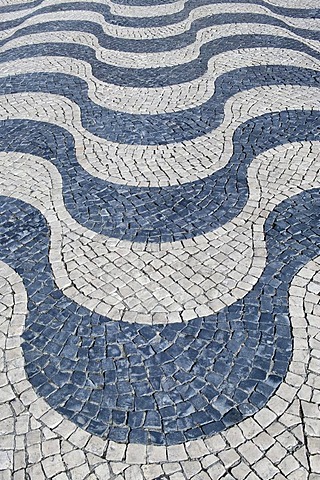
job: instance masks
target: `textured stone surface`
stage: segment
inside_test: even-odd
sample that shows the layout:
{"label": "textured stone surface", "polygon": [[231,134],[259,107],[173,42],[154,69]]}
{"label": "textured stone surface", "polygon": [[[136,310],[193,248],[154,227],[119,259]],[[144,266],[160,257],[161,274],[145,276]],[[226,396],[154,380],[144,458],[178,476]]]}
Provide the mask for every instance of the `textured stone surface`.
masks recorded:
{"label": "textured stone surface", "polygon": [[320,255],[320,139],[319,40],[320,11],[316,2],[229,1],[190,0],[155,4],[149,0],[60,1],[42,0],[27,2],[0,0],[0,479],[121,480],[315,479],[320,473],[320,335],[319,331]]}

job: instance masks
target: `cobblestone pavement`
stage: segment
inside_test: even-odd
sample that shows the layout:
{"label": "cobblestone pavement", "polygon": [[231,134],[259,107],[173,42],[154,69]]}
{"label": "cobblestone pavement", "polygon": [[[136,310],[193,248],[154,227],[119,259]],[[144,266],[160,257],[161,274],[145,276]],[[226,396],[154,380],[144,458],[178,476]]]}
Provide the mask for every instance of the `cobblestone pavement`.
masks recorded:
{"label": "cobblestone pavement", "polygon": [[320,480],[320,12],[318,0],[24,0],[0,0],[0,480]]}

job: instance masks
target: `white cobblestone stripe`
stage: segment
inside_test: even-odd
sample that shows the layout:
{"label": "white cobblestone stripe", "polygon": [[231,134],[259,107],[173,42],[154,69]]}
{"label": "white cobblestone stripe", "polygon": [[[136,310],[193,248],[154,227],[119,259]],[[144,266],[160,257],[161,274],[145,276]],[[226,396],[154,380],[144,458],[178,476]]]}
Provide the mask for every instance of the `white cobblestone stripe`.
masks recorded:
{"label": "white cobblestone stripe", "polygon": [[318,319],[320,304],[319,288],[320,282],[320,259],[319,256],[303,267],[293,279],[289,293],[291,322],[294,335],[294,347],[292,360],[285,380],[265,407],[257,414],[220,434],[204,440],[191,441],[179,446],[164,447],[124,445],[106,441],[85,432],[52,410],[44,400],[38,398],[25,375],[20,339],[27,310],[27,298],[22,279],[8,266],[1,261],[0,289],[0,347],[2,371],[0,391],[0,401],[2,442],[0,471],[3,480],[24,475],[38,480],[69,478],[99,480],[127,480],[132,478],[144,480],[155,480],[162,477],[172,480],[218,480],[224,478],[237,479],[316,480],[319,473],[319,443],[320,439],[319,422],[319,336]]}
{"label": "white cobblestone stripe", "polygon": [[[234,4],[226,3],[206,5],[198,7],[190,11],[186,19],[179,22],[161,26],[147,27],[134,27],[118,25],[107,21],[104,16],[96,12],[82,11],[72,10],[72,1],[70,1],[70,10],[62,12],[58,12],[42,14],[41,11],[38,15],[26,20],[17,27],[8,29],[0,34],[0,38],[5,38],[9,31],[12,34],[27,26],[40,24],[46,22],[63,20],[84,21],[88,21],[93,22],[102,27],[105,34],[125,39],[134,39],[139,40],[161,38],[169,37],[187,32],[191,27],[194,21],[200,19],[213,15],[226,14],[230,13],[234,14],[239,13],[261,14],[268,15],[273,18],[283,21],[289,26],[312,30],[318,30],[320,27],[320,19],[316,18],[302,18],[277,14],[269,9],[265,6],[245,3]],[[1,16],[1,22],[7,21],[21,17],[21,11],[17,12],[3,13]],[[28,14],[35,13],[43,8],[44,4],[29,10]],[[56,2],[50,0],[45,5],[56,5],[66,2],[63,0]],[[90,0],[85,0],[86,4]]]}
{"label": "white cobblestone stripe", "polygon": [[201,105],[210,99],[214,94],[216,80],[225,73],[236,69],[269,64],[308,68],[318,71],[320,70],[320,60],[316,60],[305,53],[293,51],[288,49],[266,48],[253,48],[223,53],[212,58],[208,64],[208,71],[203,76],[191,81],[163,87],[145,88],[139,88],[120,86],[107,83],[100,80],[94,76],[90,64],[81,60],[64,57],[50,57],[42,56],[0,63],[0,78],[16,75],[39,72],[52,73],[60,73],[75,76],[87,82],[89,97],[93,102],[116,111],[153,115],[155,114],[175,112]]}
{"label": "white cobblestone stripe", "polygon": [[40,93],[25,93],[0,96],[0,119],[19,119],[23,118],[53,123],[66,129],[72,134],[75,140],[76,155],[80,165],[92,175],[113,183],[140,186],[155,186],[178,185],[193,181],[201,178],[205,178],[227,164],[233,152],[232,138],[235,131],[241,124],[248,120],[272,111],[281,111],[285,109],[320,109],[319,89],[315,88],[284,85],[255,88],[237,94],[226,102],[224,120],[220,126],[209,134],[187,141],[162,145],[128,145],[109,142],[88,132],[81,126],[81,113],[79,107],[64,97]]}
{"label": "white cobblestone stripe", "polygon": [[[320,41],[302,37],[281,27],[265,24],[248,24],[240,23],[238,24],[231,24],[219,25],[202,29],[196,34],[196,41],[182,48],[160,52],[130,52],[113,50],[101,47],[98,42],[95,36],[86,33],[74,32],[53,32],[52,35],[48,32],[41,34],[28,35],[24,37],[13,40],[1,48],[2,52],[28,44],[39,45],[49,42],[60,43],[66,43],[71,41],[80,45],[89,46],[93,48],[97,59],[111,65],[126,68],[136,68],[143,69],[148,68],[171,67],[184,64],[196,59],[199,57],[201,47],[215,39],[219,39],[223,41],[230,37],[237,35],[272,35],[277,37],[297,40],[302,44],[311,48],[316,51],[320,51]],[[5,38],[7,34],[4,30],[2,34]]]}
{"label": "white cobblestone stripe", "polygon": [[157,249],[129,242],[112,239],[96,234],[78,224],[64,208],[60,173],[49,162],[33,156],[3,152],[0,156],[1,170],[1,195],[13,196],[33,205],[43,213],[51,227],[52,234],[50,259],[57,284],[64,294],[81,305],[115,320],[153,324],[187,321],[198,316],[209,315],[234,302],[248,293],[259,278],[265,265],[265,248],[263,236],[263,227],[266,216],[280,202],[304,189],[320,186],[319,181],[320,159],[318,153],[319,143],[306,142],[283,145],[258,156],[251,165],[248,172],[250,194],[246,205],[240,214],[222,227],[208,234],[196,237],[188,241],[167,243]]}

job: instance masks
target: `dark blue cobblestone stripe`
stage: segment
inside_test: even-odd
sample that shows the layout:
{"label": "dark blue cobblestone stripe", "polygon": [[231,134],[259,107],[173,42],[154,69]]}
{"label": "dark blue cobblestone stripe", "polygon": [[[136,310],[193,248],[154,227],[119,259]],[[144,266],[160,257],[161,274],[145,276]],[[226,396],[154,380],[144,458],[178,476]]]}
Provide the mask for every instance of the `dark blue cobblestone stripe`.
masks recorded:
{"label": "dark blue cobblestone stripe", "polygon": [[44,217],[34,208],[18,200],[1,196],[0,259],[11,266],[22,278],[28,294],[28,312],[23,346],[27,375],[39,395],[44,397],[52,407],[86,430],[115,441],[172,445],[219,432],[260,410],[284,379],[292,353],[291,331],[288,307],[288,287],[295,273],[320,252],[320,190],[313,189],[283,202],[269,215],[265,225],[266,245],[268,254],[266,266],[257,284],[245,297],[214,315],[194,319],[187,323],[150,326],[113,321],[89,311],[65,297],[56,287],[48,261],[49,231]]}
{"label": "dark blue cobblestone stripe", "polygon": [[141,40],[117,38],[106,34],[103,29],[98,23],[89,21],[61,21],[41,23],[22,28],[10,36],[0,42],[0,46],[4,45],[8,42],[26,35],[46,32],[65,31],[75,31],[84,32],[95,35],[99,43],[102,47],[119,51],[142,52],[156,52],[173,50],[185,47],[196,41],[196,36],[199,30],[215,25],[222,25],[231,23],[235,23],[239,24],[244,23],[261,24],[281,27],[288,31],[305,38],[309,38],[315,40],[320,40],[320,31],[304,29],[288,25],[283,21],[279,20],[268,15],[243,13],[243,14],[229,14],[211,15],[201,19],[195,20],[189,30],[181,34],[169,37]]}
{"label": "dark blue cobblestone stripe", "polygon": [[75,156],[74,141],[72,136],[62,128],[47,123],[24,120],[6,120],[0,122],[0,151],[18,151],[39,156],[52,162],[62,175],[64,204],[66,208],[75,220],[95,232],[122,239],[140,242],[164,242],[190,238],[214,230],[239,214],[248,199],[247,169],[253,159],[262,152],[287,142],[319,140],[320,132],[320,111],[287,111],[267,114],[248,121],[239,126],[233,137],[233,155],[226,166],[204,179],[176,186],[160,187],[138,187],[114,184],[92,176],[79,165]]}
{"label": "dark blue cobblestone stripe", "polygon": [[[67,2],[41,8],[35,12],[27,14],[17,19],[0,22],[0,29],[5,29],[15,27],[19,25],[24,21],[37,15],[59,11],[75,11],[79,10],[100,13],[105,19],[109,23],[121,26],[144,28],[145,27],[172,25],[186,19],[191,11],[200,6],[225,3],[235,4],[240,3],[244,3],[244,0],[217,0],[213,2],[212,0],[191,0],[186,2],[184,8],[179,12],[167,15],[152,17],[127,17],[111,14],[109,6],[95,2],[86,3],[80,2],[69,3]],[[287,16],[301,18],[320,18],[320,8],[316,9],[309,9],[289,8],[276,6],[262,0],[246,0],[245,4],[260,5],[266,7],[272,13]],[[10,11],[14,11],[12,7],[0,7],[0,13],[5,13]],[[37,4],[35,2],[33,6],[39,6],[41,2]],[[131,5],[135,4],[130,1]]]}
{"label": "dark blue cobblestone stripe", "polygon": [[[316,59],[320,59],[320,53],[299,41],[270,35],[239,35],[226,38],[213,40],[201,47],[199,57],[187,63],[171,67],[148,68],[142,69],[128,68],[111,65],[97,60],[95,50],[84,45],[69,43],[45,43],[23,46],[0,53],[0,63],[26,58],[42,56],[64,56],[82,60],[90,64],[94,76],[103,81],[117,85],[142,88],[167,86],[194,80],[204,74],[207,70],[208,62],[213,56],[224,52],[246,48],[258,48],[262,47],[288,49],[305,53]],[[289,72],[291,67],[287,67]]]}
{"label": "dark blue cobblestone stripe", "polygon": [[133,114],[111,110],[95,103],[89,98],[87,82],[75,76],[56,73],[34,73],[11,76],[9,82],[7,77],[0,78],[0,95],[30,92],[38,92],[54,94],[64,96],[78,105],[80,109],[82,125],[85,129],[94,134],[109,141],[128,144],[156,145],[186,141],[209,133],[215,129],[223,122],[225,103],[233,96],[243,91],[261,86],[282,85],[292,85],[314,87],[320,87],[320,71],[287,66],[268,65],[264,66],[243,67],[223,74],[216,80],[214,94],[208,101],[196,107],[175,112],[152,115],[146,114]]}

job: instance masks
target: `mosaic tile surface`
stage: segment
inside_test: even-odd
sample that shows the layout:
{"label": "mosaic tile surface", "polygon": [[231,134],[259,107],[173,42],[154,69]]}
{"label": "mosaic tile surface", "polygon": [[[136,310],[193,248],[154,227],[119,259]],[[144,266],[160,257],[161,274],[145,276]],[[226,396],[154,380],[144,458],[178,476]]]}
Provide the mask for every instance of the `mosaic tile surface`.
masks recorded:
{"label": "mosaic tile surface", "polygon": [[320,9],[316,1],[195,0],[175,1],[136,0],[0,1],[0,479],[111,480],[267,479],[312,480],[320,479],[320,277]]}

